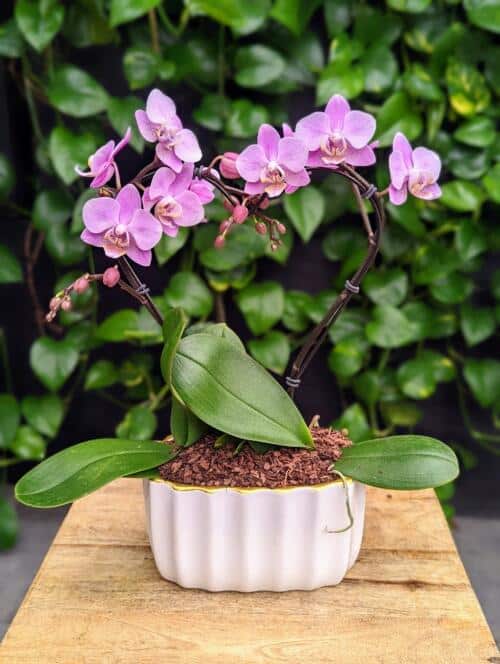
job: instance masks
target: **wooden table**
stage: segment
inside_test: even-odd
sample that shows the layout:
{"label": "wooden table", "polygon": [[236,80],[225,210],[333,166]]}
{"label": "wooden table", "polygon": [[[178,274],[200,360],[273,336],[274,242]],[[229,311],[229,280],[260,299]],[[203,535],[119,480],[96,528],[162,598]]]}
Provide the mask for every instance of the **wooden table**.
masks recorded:
{"label": "wooden table", "polygon": [[156,571],[145,533],[140,481],[120,480],[75,504],[69,512],[1,646],[0,659],[1,664],[113,664],[117,663],[212,664],[327,664],[388,663],[407,664],[500,663],[500,657],[480,607],[466,575],[438,503],[432,491],[405,493],[369,489],[365,536],[359,561],[340,585],[311,592],[265,593],[211,593],[182,589],[161,579]]}

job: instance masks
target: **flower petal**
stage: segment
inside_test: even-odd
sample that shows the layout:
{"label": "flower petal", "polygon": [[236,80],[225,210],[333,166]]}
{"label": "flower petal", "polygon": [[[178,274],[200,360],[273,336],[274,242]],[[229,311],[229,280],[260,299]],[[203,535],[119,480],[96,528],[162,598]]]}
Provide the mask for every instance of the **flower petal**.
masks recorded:
{"label": "flower petal", "polygon": [[437,153],[424,147],[418,147],[413,150],[412,156],[413,166],[417,169],[430,173],[435,181],[439,178],[441,167],[441,161]]}
{"label": "flower petal", "polygon": [[82,212],[83,219],[86,229],[92,233],[102,233],[115,225],[119,222],[120,212],[120,206],[117,200],[107,197],[99,197],[88,200],[84,205]]}
{"label": "flower petal", "polygon": [[110,164],[110,165],[94,177],[89,186],[96,189],[101,187],[109,181],[113,175],[115,170],[114,165]]}
{"label": "flower petal", "polygon": [[389,168],[391,179],[391,183],[395,188],[400,189],[406,180],[409,172],[405,162],[403,154],[398,150],[394,150],[389,156]]}
{"label": "flower petal", "polygon": [[135,245],[136,244],[131,244],[127,250],[127,255],[136,263],[142,266],[148,267],[151,263],[152,259],[152,254],[150,250],[142,250]]}
{"label": "flower petal", "polygon": [[370,146],[366,146],[360,149],[355,149],[351,147],[348,147],[344,159],[345,162],[353,166],[370,166],[376,162],[376,157],[374,152]]}
{"label": "flower petal", "polygon": [[440,197],[442,192],[440,186],[436,183],[427,186],[422,189],[418,194],[413,194],[417,197],[426,200],[432,200],[436,199]]}
{"label": "flower petal", "polygon": [[244,149],[242,153],[238,157],[236,161],[236,167],[241,177],[250,182],[256,182],[259,180],[261,171],[266,165],[268,160],[267,160],[263,149],[260,145],[254,144]]}
{"label": "flower petal", "polygon": [[368,113],[360,111],[349,111],[344,118],[343,131],[345,137],[353,147],[359,149],[366,146],[375,132],[376,126],[376,122],[374,117]]}
{"label": "flower petal", "polygon": [[175,139],[176,143],[174,147],[174,151],[177,157],[183,161],[191,163],[199,161],[202,157],[202,153],[196,136],[190,129],[183,129],[177,133]]}
{"label": "flower petal", "polygon": [[190,185],[189,190],[196,194],[200,201],[203,206],[213,201],[215,197],[214,192],[214,187],[207,182],[199,179],[194,179]]}
{"label": "flower petal", "polygon": [[176,109],[175,104],[171,98],[167,96],[158,89],[153,89],[148,96],[146,104],[146,112],[148,117],[152,122],[160,124],[168,123],[169,119],[176,114]]}
{"label": "flower petal", "polygon": [[397,132],[393,140],[393,145],[392,143],[393,150],[401,152],[406,166],[408,169],[412,167],[412,149],[411,145],[405,135],[401,132]]}
{"label": "flower petal", "polygon": [[295,137],[302,141],[306,145],[307,149],[311,151],[319,149],[323,137],[327,136],[330,132],[330,124],[328,116],[323,112],[315,112],[303,118],[296,124]]}
{"label": "flower petal", "polygon": [[112,157],[116,156],[129,142],[131,137],[131,129],[132,128],[128,127],[122,139],[121,139],[113,150]]}
{"label": "flower petal", "polygon": [[145,251],[152,249],[158,243],[161,238],[162,232],[161,224],[152,214],[145,210],[140,210],[135,211],[131,222],[128,227],[129,232],[138,248]]}
{"label": "flower petal", "polygon": [[286,137],[281,139],[280,139],[278,147],[278,162],[281,166],[294,172],[298,172],[302,170],[306,163],[308,155],[308,150],[302,141],[291,137]]}
{"label": "flower petal", "polygon": [[120,207],[120,213],[119,217],[120,223],[127,224],[131,222],[133,215],[136,210],[141,208],[141,197],[136,187],[132,184],[128,184],[120,190],[115,200],[116,200]]}
{"label": "flower petal", "polygon": [[307,162],[305,166],[312,168],[323,168],[328,166],[323,162],[322,157],[322,152],[318,149],[309,153]]}
{"label": "flower petal", "polygon": [[407,198],[408,190],[407,192],[407,187],[405,184],[401,189],[397,189],[392,185],[390,185],[389,190],[389,196],[391,203],[397,206],[401,205],[406,202]]}
{"label": "flower petal", "polygon": [[176,198],[177,202],[182,206],[182,215],[176,221],[177,226],[192,226],[201,222],[204,217],[204,212],[203,207],[197,195],[190,191],[186,191]]}
{"label": "flower petal", "polygon": [[268,124],[262,124],[259,129],[257,139],[258,145],[262,148],[264,153],[268,160],[276,160],[278,156],[278,147],[280,139],[279,134],[275,128]]}
{"label": "flower petal", "polygon": [[113,151],[115,146],[115,142],[111,140],[104,145],[99,148],[92,156],[90,160],[90,166],[92,173],[99,174],[101,170],[107,167],[112,159],[113,155]]}
{"label": "flower petal", "polygon": [[188,189],[192,182],[193,178],[194,167],[192,163],[184,163],[181,170],[175,177],[170,187],[169,193],[176,198],[182,193]]}
{"label": "flower petal", "polygon": [[149,196],[151,199],[155,199],[163,197],[170,193],[171,186],[176,177],[175,173],[169,168],[161,167],[155,173],[152,179],[149,189]]}
{"label": "flower petal", "polygon": [[160,199],[157,197],[155,198],[151,197],[150,189],[149,187],[144,190],[142,198],[142,205],[144,209],[149,211],[156,203]]}
{"label": "flower petal", "polygon": [[103,247],[103,235],[99,234],[92,233],[85,228],[80,235],[80,239],[87,244],[92,246],[99,247]]}
{"label": "flower petal", "polygon": [[155,128],[154,124],[150,121],[145,111],[143,110],[137,110],[135,113],[135,117],[136,121],[139,131],[144,139],[149,142],[157,142],[157,136],[154,130]]}
{"label": "flower petal", "polygon": [[156,146],[156,156],[167,166],[177,173],[179,173],[182,167],[182,162],[180,158],[174,153],[173,149],[168,147],[165,143],[158,143]]}
{"label": "flower petal", "polygon": [[325,108],[325,113],[329,119],[331,130],[338,130],[342,128],[344,123],[344,119],[350,110],[350,106],[347,100],[342,95],[336,94],[331,97]]}
{"label": "flower petal", "polygon": [[283,137],[293,137],[294,135],[294,133],[292,129],[287,123],[283,123],[282,126],[282,131]]}
{"label": "flower petal", "polygon": [[302,169],[301,171],[295,172],[289,170],[285,170],[286,181],[287,185],[290,185],[296,187],[305,186],[310,183],[310,177],[306,170]]}
{"label": "flower petal", "polygon": [[265,189],[265,187],[264,183],[258,182],[246,182],[244,190],[247,194],[251,195],[255,195],[263,193]]}

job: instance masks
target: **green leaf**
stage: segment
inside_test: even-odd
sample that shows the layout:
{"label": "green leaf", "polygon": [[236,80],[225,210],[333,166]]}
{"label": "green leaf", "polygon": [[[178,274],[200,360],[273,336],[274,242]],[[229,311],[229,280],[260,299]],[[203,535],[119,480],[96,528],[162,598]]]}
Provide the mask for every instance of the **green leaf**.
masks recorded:
{"label": "green leaf", "polygon": [[466,359],[464,367],[464,377],[477,402],[483,407],[486,408],[498,403],[500,399],[500,361],[493,359]]}
{"label": "green leaf", "polygon": [[236,54],[234,63],[236,68],[235,79],[239,86],[251,88],[260,87],[268,84],[279,78],[283,73],[285,66],[285,60],[278,52],[264,45],[258,44],[239,48]]}
{"label": "green leaf", "polygon": [[401,347],[407,345],[413,341],[415,337],[415,328],[412,322],[407,318],[403,312],[390,305],[376,305],[373,310],[373,315],[372,319],[366,326],[365,330],[368,340],[375,345],[379,347],[388,349]]}
{"label": "green leaf", "polygon": [[290,342],[286,334],[282,332],[273,330],[269,332],[261,338],[248,341],[248,347],[251,354],[262,366],[278,374],[282,375],[286,370],[291,350]]}
{"label": "green leaf", "polygon": [[138,322],[138,315],[136,311],[131,309],[123,309],[113,314],[104,320],[97,328],[95,333],[97,338],[103,341],[114,342],[121,342],[127,340],[129,332],[137,330]]}
{"label": "green leaf", "polygon": [[334,346],[330,353],[328,360],[328,364],[331,371],[336,375],[343,378],[351,377],[359,371],[362,367],[366,357],[367,345],[366,338],[359,336],[355,336],[344,339]]}
{"label": "green leaf", "polygon": [[491,200],[500,205],[500,164],[497,163],[484,177],[482,181],[485,188]]}
{"label": "green leaf", "polygon": [[196,334],[184,338],[180,343],[174,359],[172,375],[172,386],[174,391],[193,413],[213,428],[243,439],[291,447],[313,447],[311,434],[295,405],[283,388],[254,360],[234,347],[231,343],[224,339],[205,334]]}
{"label": "green leaf", "polygon": [[143,441],[150,440],[153,436],[157,426],[157,420],[156,416],[147,406],[137,405],[130,409],[122,420],[117,426],[115,432],[118,438],[122,439]]}
{"label": "green leaf", "polygon": [[410,13],[419,13],[423,12],[428,8],[431,3],[431,0],[387,0],[387,3],[390,8],[398,11]]}
{"label": "green leaf", "polygon": [[17,258],[6,245],[0,243],[0,284],[20,283],[23,279],[22,269],[20,261]]}
{"label": "green leaf", "polygon": [[467,117],[479,114],[489,106],[491,101],[491,94],[485,82],[483,75],[473,66],[457,60],[451,60],[448,65],[446,71],[446,81],[448,89],[449,98],[452,108],[459,114]]}
{"label": "green leaf", "polygon": [[79,237],[72,234],[69,227],[64,224],[54,225],[48,228],[46,232],[45,245],[47,251],[54,260],[59,264],[65,266],[73,265],[82,261],[87,254],[88,250],[86,245],[81,241]]}
{"label": "green leaf", "polygon": [[45,47],[49,44],[61,28],[64,18],[64,8],[58,0],[16,0],[14,13],[17,24],[24,37],[33,48],[39,52],[43,51]]}
{"label": "green leaf", "polygon": [[21,403],[22,414],[31,427],[41,434],[51,438],[56,437],[64,417],[64,405],[60,397],[54,394],[46,394],[39,396],[26,396]]}
{"label": "green leaf", "polygon": [[69,3],[67,9],[63,29],[63,33],[66,39],[74,46],[78,48],[82,48],[92,46],[106,44],[112,41],[115,33],[108,23],[107,18],[104,13],[100,0],[73,0],[73,2]]}
{"label": "green leaf", "polygon": [[307,243],[310,239],[323,220],[325,215],[325,199],[323,194],[319,189],[310,185],[306,188],[302,188],[293,194],[285,197],[284,202],[284,208],[286,213],[291,220],[294,227],[304,242]]}
{"label": "green leaf", "polygon": [[454,272],[444,276],[430,284],[429,289],[435,300],[444,304],[457,304],[462,302],[470,296],[474,288],[472,280],[468,277],[458,272]]}
{"label": "green leaf", "polygon": [[222,131],[224,124],[224,119],[229,114],[231,106],[229,101],[226,97],[215,94],[208,94],[203,96],[200,106],[193,112],[193,116],[197,123],[213,131]]}
{"label": "green leaf", "polygon": [[404,435],[382,438],[360,442],[354,446],[344,449],[341,457],[334,465],[335,469],[357,481],[376,487],[400,490],[414,490],[435,487],[448,483],[457,477],[459,473],[458,461],[453,450],[439,440],[425,436]]}
{"label": "green leaf", "polygon": [[239,99],[232,103],[226,122],[225,131],[228,136],[236,138],[248,138],[254,136],[257,132],[261,124],[269,122],[269,112],[264,106],[254,103],[246,99]]}
{"label": "green leaf", "polygon": [[49,154],[55,170],[57,174],[66,185],[70,184],[79,177],[75,170],[75,166],[85,169],[89,156],[95,152],[98,146],[96,139],[93,133],[87,132],[83,134],[74,134],[63,126],[56,126],[52,131],[49,140]]}
{"label": "green leaf", "polygon": [[397,60],[388,47],[383,44],[376,44],[365,52],[361,60],[361,64],[364,70],[364,89],[369,92],[379,93],[391,87],[397,77],[399,69]]}
{"label": "green leaf", "polygon": [[91,76],[83,70],[71,65],[63,65],[57,69],[51,78],[47,87],[47,93],[51,104],[58,110],[70,116],[80,118],[92,116],[106,109],[108,102],[108,95],[104,88]]}
{"label": "green leaf", "polygon": [[474,258],[483,252],[487,247],[486,237],[483,228],[471,219],[467,218],[461,221],[456,230],[454,241],[455,247],[461,259],[465,262]]}
{"label": "green leaf", "polygon": [[392,140],[398,131],[404,133],[410,141],[418,137],[422,130],[422,120],[419,114],[415,110],[415,104],[407,94],[401,91],[393,94],[384,102],[377,115],[377,138],[380,142],[380,147],[386,147],[392,144]]}
{"label": "green leaf", "polygon": [[7,199],[12,191],[15,184],[15,176],[13,168],[11,163],[4,154],[0,154],[0,200]]}
{"label": "green leaf", "polygon": [[285,295],[285,302],[282,320],[284,326],[288,329],[294,332],[303,332],[309,327],[309,317],[306,308],[312,304],[312,297],[307,293],[300,291],[288,291]]}
{"label": "green leaf", "polygon": [[163,325],[163,336],[165,343],[162,353],[160,363],[162,375],[167,385],[171,386],[172,368],[176,350],[187,324],[187,318],[181,308],[173,308],[165,313]]}
{"label": "green leaf", "polygon": [[269,0],[255,0],[250,3],[241,3],[240,0],[184,0],[184,3],[191,16],[201,15],[205,15],[209,16],[217,22],[230,27],[236,32],[243,35],[249,34],[261,27],[265,20],[270,8],[270,4]]}
{"label": "green leaf", "polygon": [[353,336],[363,336],[365,325],[368,319],[367,313],[359,309],[351,308],[344,311],[337,319],[333,325],[329,328],[329,337],[333,343],[338,343]]}
{"label": "green leaf", "polygon": [[28,460],[41,460],[45,457],[46,445],[45,441],[39,433],[29,426],[23,425],[18,428],[15,436],[9,445],[10,449],[19,459]]}
{"label": "green leaf", "polygon": [[495,270],[493,273],[491,280],[491,290],[493,295],[496,300],[500,300],[500,270]]}
{"label": "green leaf", "polygon": [[358,96],[363,91],[365,82],[365,72],[362,64],[345,64],[339,65],[335,62],[331,62],[322,72],[319,79],[316,92],[316,103],[319,105],[327,103],[331,96],[335,94],[340,94],[344,96],[348,99],[352,99]]}
{"label": "green leaf", "polygon": [[414,403],[409,401],[390,401],[381,403],[381,412],[385,422],[390,426],[409,427],[413,427],[419,422],[422,417],[422,413]]}
{"label": "green leaf", "polygon": [[397,371],[397,379],[400,388],[405,395],[413,399],[427,399],[433,394],[436,388],[436,382],[433,369],[431,365],[417,357],[402,364]]}
{"label": "green leaf", "polygon": [[235,332],[224,323],[197,323],[186,330],[186,336],[191,334],[202,333],[210,334],[225,339],[234,345],[239,351],[246,352],[244,344]]}
{"label": "green leaf", "polygon": [[213,295],[202,279],[197,274],[190,272],[182,271],[175,274],[170,281],[168,286],[164,294],[164,301],[171,307],[181,308],[190,316],[201,318],[205,318],[211,313],[213,306]]}
{"label": "green leaf", "polygon": [[58,190],[44,190],[37,195],[34,202],[32,218],[36,229],[48,232],[52,226],[62,224],[70,218],[73,210],[73,201],[67,192]]}
{"label": "green leaf", "polygon": [[176,237],[170,237],[164,234],[161,238],[159,242],[154,248],[154,252],[159,265],[162,266],[185,245],[189,235],[189,229],[187,228],[181,227]]}
{"label": "green leaf", "polygon": [[444,96],[442,91],[437,82],[433,79],[431,74],[428,69],[418,63],[414,63],[411,69],[406,72],[403,77],[403,82],[405,90],[413,97],[424,100],[428,102],[438,102],[442,101]]}
{"label": "green leaf", "polygon": [[304,31],[317,8],[322,4],[322,0],[276,0],[271,13],[272,17],[287,27],[296,35],[300,35]]}
{"label": "green leaf", "polygon": [[199,440],[205,434],[208,429],[208,425],[197,417],[174,397],[172,400],[172,406],[170,422],[171,431],[176,444],[184,447],[188,447]]}
{"label": "green leaf", "polygon": [[84,391],[103,389],[111,386],[117,382],[119,378],[118,368],[109,360],[102,359],[94,363],[88,370],[85,378]]}
{"label": "green leaf", "polygon": [[20,423],[20,409],[17,401],[13,395],[5,393],[0,395],[0,449],[6,449],[13,439]]}
{"label": "green leaf", "polygon": [[430,284],[447,275],[460,267],[460,259],[456,252],[442,244],[437,242],[433,242],[429,244],[421,244],[418,248],[414,255],[412,268],[414,281],[419,285],[425,285]]}
{"label": "green leaf", "polygon": [[234,229],[229,235],[223,248],[218,249],[213,246],[213,242],[217,230],[215,225],[205,227],[210,234],[209,242],[209,246],[200,250],[200,260],[203,266],[215,271],[225,272],[248,264],[265,253],[265,249],[268,243],[268,238],[257,234],[254,229],[247,225],[242,225]]}
{"label": "green leaf", "polygon": [[400,304],[406,297],[408,290],[408,278],[406,273],[400,268],[395,268],[382,271],[368,273],[364,281],[363,287],[369,298],[376,304],[384,304],[396,306]]}
{"label": "green leaf", "polygon": [[172,447],[152,441],[137,441],[114,439],[110,438],[87,441],[68,448],[48,458],[21,478],[16,485],[15,494],[18,501],[29,506],[43,508],[54,507],[66,504],[91,493],[117,478],[157,467],[170,459],[173,454]]}
{"label": "green leaf", "polygon": [[142,153],[145,142],[137,128],[134,115],[135,111],[143,105],[143,101],[139,97],[133,96],[125,97],[113,97],[109,98],[107,110],[107,114],[109,121],[113,128],[121,136],[125,135],[126,129],[130,127],[132,131],[130,144],[137,152]]}
{"label": "green leaf", "polygon": [[454,180],[454,181],[443,184],[441,201],[445,206],[459,212],[474,212],[480,208],[484,200],[485,196],[483,190],[475,183],[462,180]]}
{"label": "green leaf", "polygon": [[362,407],[359,403],[354,403],[346,409],[340,417],[332,424],[336,429],[341,430],[346,429],[348,437],[354,442],[365,439],[370,433],[370,428],[364,411]]}
{"label": "green leaf", "polygon": [[0,25],[0,56],[12,58],[16,58],[22,55],[24,47],[23,40],[14,18],[12,18]]}
{"label": "green leaf", "polygon": [[464,0],[463,4],[470,22],[479,27],[496,33],[500,33],[500,10],[496,0]]}
{"label": "green leaf", "polygon": [[455,130],[453,137],[457,140],[473,147],[486,147],[495,141],[496,133],[495,126],[491,118],[484,116],[477,116],[468,120]]}
{"label": "green leaf", "polygon": [[236,297],[236,302],[244,317],[246,323],[254,335],[259,335],[265,333],[277,323],[282,317],[284,310],[284,291],[281,285],[275,282],[267,281],[268,282],[255,283],[248,286],[239,292]]}
{"label": "green leaf", "polygon": [[416,237],[421,237],[425,234],[426,230],[425,226],[420,219],[419,212],[413,199],[406,201],[405,205],[395,206],[389,203],[386,206],[388,212],[391,219],[399,225],[403,229],[413,236]]}
{"label": "green leaf", "polygon": [[148,47],[133,46],[126,50],[123,59],[123,65],[125,76],[131,89],[134,90],[148,86],[153,83],[157,76],[159,61],[158,55]]}
{"label": "green leaf", "polygon": [[493,308],[481,308],[464,305],[461,309],[461,316],[460,321],[462,333],[469,347],[475,346],[488,338],[495,332],[496,326],[496,322],[495,313]]}
{"label": "green leaf", "polygon": [[37,377],[47,389],[54,392],[61,388],[77,366],[79,358],[79,354],[77,349],[65,341],[57,341],[48,337],[41,337],[32,344],[30,352],[30,366]]}
{"label": "green leaf", "polygon": [[110,13],[110,22],[111,26],[115,27],[124,23],[130,22],[144,15],[150,10],[161,4],[161,0],[111,0]]}
{"label": "green leaf", "polygon": [[18,531],[18,518],[14,507],[7,499],[0,496],[0,551],[12,548],[16,542]]}
{"label": "green leaf", "polygon": [[80,235],[84,228],[83,215],[83,207],[87,201],[98,196],[98,192],[94,189],[90,188],[83,191],[78,198],[74,206],[70,229],[71,234]]}

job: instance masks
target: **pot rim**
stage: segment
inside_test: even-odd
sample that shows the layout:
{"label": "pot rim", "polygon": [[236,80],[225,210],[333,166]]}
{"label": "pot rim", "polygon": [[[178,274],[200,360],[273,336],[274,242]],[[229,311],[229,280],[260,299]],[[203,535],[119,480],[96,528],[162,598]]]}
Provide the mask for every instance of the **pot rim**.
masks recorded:
{"label": "pot rim", "polygon": [[[302,490],[307,489],[316,491],[331,488],[335,485],[343,486],[342,480],[339,478],[325,483],[305,485],[289,486],[276,488],[266,487],[251,487],[211,486],[193,485],[183,484],[160,478],[153,478],[148,480],[154,483],[165,484],[175,491],[180,492],[198,491],[211,494],[223,491],[231,491],[241,494],[249,494],[266,491],[277,493],[289,493],[295,490]],[[355,481],[350,478],[345,476],[345,483],[350,484]]]}

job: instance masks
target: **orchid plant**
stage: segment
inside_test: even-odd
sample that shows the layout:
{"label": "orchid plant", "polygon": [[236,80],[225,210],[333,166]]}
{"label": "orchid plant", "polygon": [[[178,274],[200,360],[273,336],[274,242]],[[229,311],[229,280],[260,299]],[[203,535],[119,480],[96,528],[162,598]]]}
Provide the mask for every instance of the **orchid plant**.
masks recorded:
{"label": "orchid plant", "polygon": [[[89,171],[76,170],[82,177],[89,177],[97,195],[83,206],[83,242],[103,250],[112,263],[102,274],[84,274],[52,298],[47,319],[52,321],[60,309],[71,310],[71,298],[99,281],[109,288],[119,287],[144,305],[156,321],[163,326],[164,344],[160,365],[166,388],[172,395],[171,432],[162,442],[104,439],[79,444],[49,458],[24,476],[15,488],[19,501],[44,508],[69,502],[120,476],[154,476],[158,466],[174,457],[180,449],[196,442],[209,429],[220,433],[218,444],[234,441],[251,445],[256,453],[264,453],[272,446],[314,448],[312,433],[292,400],[306,369],[333,324],[350,299],[359,292],[362,279],[376,259],[385,221],[383,202],[387,194],[394,205],[403,205],[409,194],[428,201],[439,197],[440,156],[423,146],[413,149],[402,132],[395,135],[389,160],[390,186],[380,192],[356,170],[376,163],[375,118],[365,111],[352,110],[344,97],[334,94],[322,112],[314,112],[299,120],[294,130],[285,124],[281,134],[267,123],[260,126],[256,142],[237,153],[229,151],[215,157],[207,166],[197,165],[203,156],[195,133],[184,127],[173,100],[155,88],[149,95],[145,109],[135,111],[137,126],[145,140],[155,145],[155,157],[124,185],[116,159],[130,139],[130,129],[117,144],[111,140],[89,157]],[[248,354],[238,336],[223,323],[205,323],[190,327],[184,311],[174,308],[161,312],[129,261],[147,268],[152,262],[152,250],[164,236],[175,237],[181,228],[207,223],[205,207],[219,192],[229,215],[220,225],[214,244],[221,250],[229,233],[237,233],[239,225],[252,224],[256,233],[268,236],[272,251],[278,249],[287,228],[270,213],[279,200],[305,186],[324,168],[350,181],[368,239],[367,255],[317,326],[313,329],[296,356],[283,387]],[[332,470],[376,486],[404,489],[438,486],[452,480],[459,473],[455,453],[441,442],[422,436],[394,436],[360,443],[344,451]],[[372,221],[364,201],[369,201],[373,215]]]}

